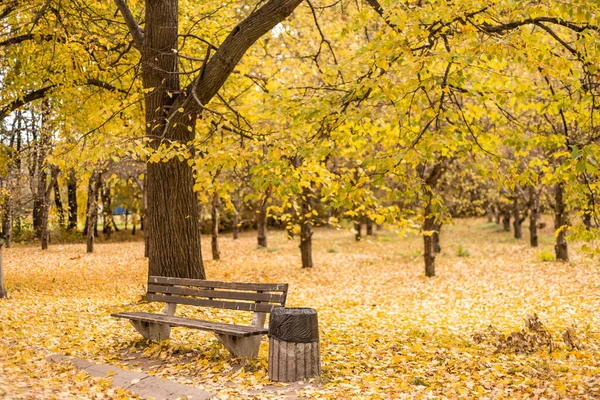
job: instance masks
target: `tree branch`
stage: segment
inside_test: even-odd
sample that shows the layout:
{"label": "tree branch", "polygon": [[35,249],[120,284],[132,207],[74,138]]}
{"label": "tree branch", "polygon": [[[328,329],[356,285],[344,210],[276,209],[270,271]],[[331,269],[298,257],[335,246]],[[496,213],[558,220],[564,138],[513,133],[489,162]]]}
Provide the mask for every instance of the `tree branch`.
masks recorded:
{"label": "tree branch", "polygon": [[[269,0],[266,4],[250,15],[234,28],[204,68],[202,73],[198,75],[183,93],[179,95],[175,103],[171,108],[166,129],[174,122],[177,117],[191,113],[201,113],[202,109],[200,105],[205,106],[216,94],[225,82],[248,49],[260,38],[289,16],[303,0]],[[183,113],[177,112],[181,108],[185,108]],[[187,94],[194,92],[193,97]]]}
{"label": "tree branch", "polygon": [[10,113],[26,104],[36,100],[41,99],[47,96],[47,93],[57,86],[55,85],[51,85],[40,89],[34,90],[28,93],[23,97],[13,101],[0,109],[0,121],[7,117]]}
{"label": "tree branch", "polygon": [[141,27],[137,23],[134,18],[129,8],[124,0],[114,0],[121,14],[122,15],[129,30],[132,35],[135,46],[138,50],[143,51],[144,33]]}
{"label": "tree branch", "polygon": [[29,33],[10,38],[0,42],[0,47],[4,47],[12,45],[19,44],[23,42],[37,39],[43,41],[50,41],[56,38],[56,39],[60,41],[65,41],[57,38],[53,35],[49,34],[42,35],[38,34]]}
{"label": "tree branch", "polygon": [[110,84],[100,80],[96,79],[87,79],[87,83],[92,86],[96,86],[110,91],[114,91],[119,92],[124,94],[128,94],[128,91],[116,87]]}

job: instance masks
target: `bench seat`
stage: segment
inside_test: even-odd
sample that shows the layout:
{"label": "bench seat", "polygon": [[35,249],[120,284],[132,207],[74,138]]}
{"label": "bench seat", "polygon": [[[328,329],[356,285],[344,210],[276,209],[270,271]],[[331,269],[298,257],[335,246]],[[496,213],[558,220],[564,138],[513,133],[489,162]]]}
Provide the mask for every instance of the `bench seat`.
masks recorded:
{"label": "bench seat", "polygon": [[[148,301],[165,303],[165,308],[162,314],[145,312],[123,312],[111,314],[112,317],[127,319],[146,340],[159,341],[169,339],[172,327],[183,327],[213,332],[226,348],[236,357],[257,358],[262,335],[267,334],[269,329],[265,327],[266,315],[276,308],[285,306],[288,289],[288,283],[261,283],[212,281],[184,278],[149,276],[146,298]],[[251,325],[243,325],[194,319],[174,315],[178,305],[236,311],[253,312]]]}
{"label": "bench seat", "polygon": [[143,312],[122,312],[115,314],[111,314],[112,317],[121,318],[143,322],[155,323],[159,323],[171,326],[184,327],[214,332],[218,334],[230,335],[240,337],[245,337],[257,335],[263,335],[268,333],[268,329],[254,326],[249,326],[230,324],[179,317]]}

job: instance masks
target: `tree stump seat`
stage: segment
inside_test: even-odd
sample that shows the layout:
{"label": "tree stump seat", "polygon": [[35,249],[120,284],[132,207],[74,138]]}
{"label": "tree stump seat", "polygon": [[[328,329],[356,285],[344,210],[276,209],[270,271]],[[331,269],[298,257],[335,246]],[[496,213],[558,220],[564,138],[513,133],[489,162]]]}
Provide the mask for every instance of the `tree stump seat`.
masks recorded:
{"label": "tree stump seat", "polygon": [[[228,350],[236,357],[257,358],[262,335],[269,333],[265,323],[266,315],[276,308],[285,306],[288,288],[288,284],[272,283],[254,283],[230,282],[151,276],[148,281],[147,300],[167,303],[163,313],[133,312],[123,312],[110,315],[114,317],[127,319],[145,339],[160,341],[170,338],[171,327],[183,327],[213,332]],[[241,325],[174,316],[177,304],[220,309],[254,312],[251,325]]]}

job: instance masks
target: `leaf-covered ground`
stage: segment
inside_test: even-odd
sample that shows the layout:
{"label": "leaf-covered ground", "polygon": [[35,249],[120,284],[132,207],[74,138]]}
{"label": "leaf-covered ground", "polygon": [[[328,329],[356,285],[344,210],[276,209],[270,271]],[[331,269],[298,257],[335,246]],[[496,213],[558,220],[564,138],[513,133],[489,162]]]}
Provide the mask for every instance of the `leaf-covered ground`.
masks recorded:
{"label": "leaf-covered ground", "polygon": [[[83,378],[78,372],[65,366],[47,364],[37,348],[146,372],[213,391],[221,398],[279,398],[288,393],[307,398],[600,398],[600,265],[571,247],[571,263],[543,262],[542,252],[552,252],[552,231],[546,227],[540,249],[531,249],[526,239],[518,241],[483,220],[467,220],[442,230],[442,254],[437,258],[437,276],[431,280],[423,276],[420,236],[401,239],[394,231],[380,231],[377,236],[356,243],[351,232],[320,229],[314,235],[314,269],[300,269],[297,241],[288,241],[283,232],[270,232],[268,249],[257,249],[254,233],[248,232],[235,242],[228,235],[221,238],[222,262],[206,261],[208,279],[290,283],[288,306],[311,306],[318,310],[321,335],[323,379],[304,385],[274,385],[267,380],[267,345],[264,339],[259,359],[248,363],[232,358],[210,333],[176,327],[170,340],[162,343],[145,343],[127,322],[109,317],[109,313],[127,310],[160,310],[156,305],[140,302],[145,291],[146,267],[142,242],[98,244],[94,255],[86,255],[84,245],[55,245],[45,252],[29,246],[4,250],[5,276],[10,299],[0,301],[0,395],[12,398],[117,398],[124,395],[109,389],[105,382]],[[525,318],[536,313],[543,325],[539,331],[525,329]],[[249,321],[251,315],[221,313],[221,319]],[[202,316],[199,312],[181,307],[183,314]],[[567,329],[570,333],[566,343],[562,336]]]}

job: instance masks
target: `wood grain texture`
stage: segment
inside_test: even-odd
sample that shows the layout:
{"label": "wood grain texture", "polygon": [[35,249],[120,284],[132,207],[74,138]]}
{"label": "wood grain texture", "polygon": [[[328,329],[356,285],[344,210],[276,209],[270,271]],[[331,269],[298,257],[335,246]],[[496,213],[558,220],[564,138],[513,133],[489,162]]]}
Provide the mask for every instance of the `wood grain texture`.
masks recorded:
{"label": "wood grain texture", "polygon": [[319,342],[303,343],[297,343],[282,341],[275,338],[271,337],[269,341],[268,372],[270,380],[278,382],[292,382],[304,380],[320,376],[321,372],[320,350],[320,346]]}

